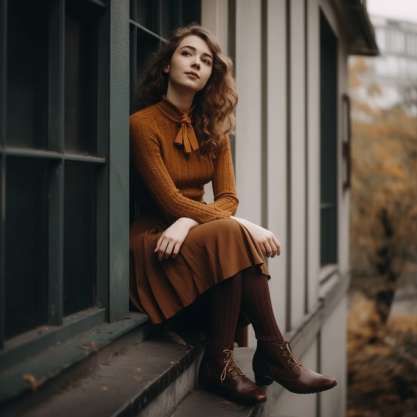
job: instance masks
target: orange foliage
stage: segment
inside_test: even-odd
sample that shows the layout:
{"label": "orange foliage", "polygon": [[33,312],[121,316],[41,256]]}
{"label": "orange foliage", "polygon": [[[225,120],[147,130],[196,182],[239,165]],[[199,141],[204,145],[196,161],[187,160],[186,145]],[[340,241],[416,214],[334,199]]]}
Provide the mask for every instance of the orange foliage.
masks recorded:
{"label": "orange foliage", "polygon": [[387,327],[380,321],[374,301],[359,293],[350,293],[350,308],[348,320],[348,398],[347,417],[396,417],[413,416],[417,406],[417,390],[416,355],[417,330],[415,316],[402,316],[400,324],[390,321]]}
{"label": "orange foliage", "polygon": [[[399,106],[386,110],[372,107],[368,102],[353,99],[352,104],[353,123],[352,154],[351,234],[351,265],[354,272],[369,274],[376,272],[380,248],[385,245],[388,249],[398,275],[404,262],[411,259],[416,261],[417,255],[417,118],[407,110],[406,106]],[[351,65],[350,84],[353,90],[357,84],[356,79],[361,79],[367,68],[361,58]],[[382,210],[386,212],[386,219],[393,235],[388,237],[381,221]],[[375,84],[371,84],[372,88],[376,89]]]}

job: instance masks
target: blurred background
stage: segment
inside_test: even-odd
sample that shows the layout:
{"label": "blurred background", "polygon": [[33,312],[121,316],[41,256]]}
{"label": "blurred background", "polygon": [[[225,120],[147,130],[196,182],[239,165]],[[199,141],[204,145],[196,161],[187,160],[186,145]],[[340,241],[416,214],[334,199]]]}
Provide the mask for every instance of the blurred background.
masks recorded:
{"label": "blurred background", "polygon": [[383,0],[368,0],[367,5],[381,55],[372,58],[353,56],[349,58],[349,85],[352,102],[352,187],[350,239],[352,278],[349,295],[348,338],[348,417],[417,417],[417,181],[417,2],[410,0],[387,1]]}
{"label": "blurred background", "polygon": [[[88,417],[202,415],[218,406],[210,416],[256,415],[262,417],[417,417],[417,229],[417,0],[113,0],[0,0],[0,417]],[[198,345],[191,349],[171,339],[158,338],[152,331],[148,318],[130,305],[130,263],[129,230],[145,201],[135,187],[138,183],[130,151],[129,116],[138,110],[138,91],[148,60],[166,41],[175,28],[194,22],[210,29],[232,61],[240,99],[236,111],[236,130],[231,141],[239,205],[236,215],[268,228],[281,239],[282,255],[269,260],[271,300],[280,326],[295,353],[305,366],[338,379],[338,387],[315,395],[297,395],[274,383],[268,389],[268,402],[262,410],[235,409],[221,398],[206,397],[198,388],[198,364],[204,350]],[[252,378],[251,359],[257,342],[251,326],[236,351],[240,367]],[[206,182],[204,201],[213,200],[213,183]]]}

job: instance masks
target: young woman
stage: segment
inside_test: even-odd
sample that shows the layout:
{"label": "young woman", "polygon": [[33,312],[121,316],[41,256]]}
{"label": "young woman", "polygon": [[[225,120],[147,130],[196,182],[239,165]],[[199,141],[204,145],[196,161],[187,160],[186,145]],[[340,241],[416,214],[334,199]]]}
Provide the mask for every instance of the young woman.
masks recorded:
{"label": "young woman", "polygon": [[[163,323],[194,302],[203,294],[209,294],[208,342],[200,370],[200,384],[238,402],[253,403],[265,401],[266,395],[262,386],[277,381],[292,392],[311,393],[329,389],[337,385],[336,380],[317,373],[303,366],[294,356],[288,342],[281,333],[274,317],[267,281],[270,277],[265,257],[280,255],[280,242],[272,232],[235,215],[238,204],[229,137],[234,128],[234,114],[237,98],[231,60],[223,54],[218,43],[210,32],[201,26],[194,24],[177,29],[167,44],[163,45],[148,66],[139,89],[139,110],[132,114],[129,120],[132,138],[135,177],[131,181],[140,181],[142,189],[141,212],[131,227],[130,242],[132,259],[131,300],[138,310],[146,312],[153,324]],[[245,316],[254,327],[257,340],[257,347],[252,363],[257,384],[247,378],[234,362],[232,354],[238,320]],[[204,184],[212,180],[214,203],[203,202]]]}

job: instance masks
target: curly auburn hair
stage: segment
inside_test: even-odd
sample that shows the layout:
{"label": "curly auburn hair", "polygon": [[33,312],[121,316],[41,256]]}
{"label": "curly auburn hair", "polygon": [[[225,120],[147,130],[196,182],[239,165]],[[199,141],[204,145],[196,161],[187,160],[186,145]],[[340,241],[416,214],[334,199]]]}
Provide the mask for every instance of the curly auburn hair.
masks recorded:
{"label": "curly auburn hair", "polygon": [[211,153],[215,155],[215,150],[221,141],[235,130],[235,118],[234,111],[238,101],[235,80],[233,76],[233,62],[229,57],[223,54],[218,41],[210,31],[198,24],[194,23],[186,26],[178,27],[171,35],[166,43],[162,44],[158,51],[152,55],[146,66],[137,90],[137,111],[161,100],[166,93],[168,87],[169,75],[163,72],[163,68],[170,63],[172,56],[184,37],[195,34],[205,41],[213,55],[213,61],[212,72],[204,88],[196,93],[193,100],[193,111],[192,116],[195,130],[200,142],[200,154]]}

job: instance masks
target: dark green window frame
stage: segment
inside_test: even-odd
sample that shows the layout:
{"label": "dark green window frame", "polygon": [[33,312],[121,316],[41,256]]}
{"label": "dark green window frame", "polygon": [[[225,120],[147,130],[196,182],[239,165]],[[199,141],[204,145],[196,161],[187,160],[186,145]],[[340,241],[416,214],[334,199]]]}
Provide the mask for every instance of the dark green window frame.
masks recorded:
{"label": "dark green window frame", "polygon": [[[79,113],[75,125],[64,125],[75,114],[65,113],[65,106],[78,101],[76,91],[65,97],[65,82],[68,89],[71,84],[67,79],[75,74],[73,70],[65,72],[65,59],[72,45],[77,44],[77,24],[68,27],[75,31],[74,39],[66,43],[65,32],[65,9],[67,0],[50,1],[47,18],[28,17],[36,24],[45,23],[48,42],[44,74],[48,88],[45,111],[47,115],[43,141],[11,147],[7,137],[7,116],[8,106],[7,41],[8,6],[11,0],[0,0],[0,94],[0,217],[1,221],[0,238],[0,374],[5,370],[9,371],[21,363],[32,363],[38,353],[90,330],[108,325],[112,334],[105,338],[109,344],[115,334],[121,334],[144,322],[142,315],[129,315],[129,128],[128,123],[130,90],[129,83],[129,34],[133,25],[152,36],[152,31],[129,19],[131,3],[140,3],[133,0],[71,0],[71,6],[88,9],[97,17],[96,21],[98,55],[93,70],[80,64],[77,69],[90,71],[87,79],[97,84],[94,97],[83,107],[90,112],[92,102],[96,111],[94,121],[83,130],[83,115]],[[30,162],[34,165],[50,165],[49,170],[34,177],[31,181],[42,183],[46,192],[29,195],[28,199],[47,208],[44,221],[44,249],[48,299],[45,322],[6,340],[5,334],[6,264],[6,235],[8,202],[7,183],[11,158]],[[65,271],[65,204],[74,201],[65,196],[65,190],[70,188],[77,197],[76,188],[66,174],[65,165],[77,165],[96,172],[94,193],[97,210],[91,214],[91,204],[89,209],[90,219],[96,219],[94,241],[94,260],[96,284],[92,292],[92,306],[64,317],[63,278]],[[159,41],[165,41],[161,34],[167,35],[170,26],[196,20],[194,16],[201,13],[201,2],[189,0],[170,2],[172,12],[159,21]],[[1,393],[1,400],[26,390],[25,383],[21,381],[19,385]],[[79,142],[79,132],[96,136],[97,144]],[[157,4],[161,13],[168,0],[152,1]],[[65,364],[80,360],[65,353]],[[83,175],[72,170],[71,177],[83,178]],[[88,188],[88,180],[80,186]],[[83,84],[88,91],[92,84]],[[150,2],[144,1],[145,6],[149,8]],[[84,18],[84,13],[79,13],[80,20]],[[77,68],[77,62],[71,61]]]}
{"label": "dark green window frame", "polygon": [[[128,283],[126,284],[128,273],[128,226],[121,221],[128,218],[128,171],[124,168],[128,159],[128,137],[128,129],[124,126],[125,142],[117,136],[124,130],[112,131],[111,123],[125,122],[128,111],[127,88],[114,94],[114,101],[125,99],[126,107],[109,104],[110,89],[120,78],[128,87],[128,71],[116,59],[112,59],[114,72],[111,81],[109,75],[109,54],[113,57],[121,39],[125,41],[124,49],[128,52],[128,39],[121,26],[110,22],[110,12],[128,18],[128,1],[112,2],[98,0],[52,1],[48,3],[46,16],[42,15],[42,22],[37,21],[35,16],[28,16],[26,20],[33,19],[33,24],[45,23],[47,38],[46,62],[40,62],[47,70],[45,74],[46,93],[43,101],[46,124],[43,128],[41,140],[25,143],[11,138],[7,123],[12,88],[9,83],[8,27],[12,0],[0,0],[0,91],[1,95],[0,108],[0,219],[0,371],[12,366],[52,345],[66,340],[101,323],[115,320],[128,311]],[[43,226],[37,229],[43,231],[44,250],[39,251],[44,263],[40,269],[45,275],[26,278],[43,281],[42,320],[17,333],[8,320],[13,320],[12,315],[6,316],[6,303],[11,277],[6,274],[9,261],[6,257],[13,247],[8,229],[14,202],[11,187],[24,185],[25,181],[12,174],[23,166],[40,167],[41,173],[26,176],[30,184],[40,185],[44,189],[32,194],[47,213],[36,218]],[[65,273],[83,274],[82,280],[89,280],[87,298],[78,298],[79,304],[65,301],[64,288],[73,298],[76,291],[66,279]],[[77,238],[89,255],[84,257],[88,267],[79,269],[76,259],[66,259],[71,251],[77,256]],[[87,244],[85,235],[67,237],[83,230],[82,223],[90,227]],[[35,237],[18,235],[15,248]],[[110,162],[108,156],[115,147],[120,151],[114,153]],[[97,55],[91,61],[89,51],[96,51]],[[79,52],[89,41],[90,49]],[[84,120],[82,111],[87,112],[90,118]],[[6,324],[12,336],[6,338]],[[30,186],[24,190],[30,198]],[[75,103],[72,114],[69,106]],[[79,91],[71,90],[75,84]],[[87,191],[90,201],[84,198]],[[125,299],[124,305],[117,299]],[[77,285],[86,285],[80,280]]]}
{"label": "dark green window frame", "polygon": [[322,11],[320,11],[320,134],[321,139],[320,152],[320,267],[338,264],[338,258],[338,140],[338,45],[336,36]]}

